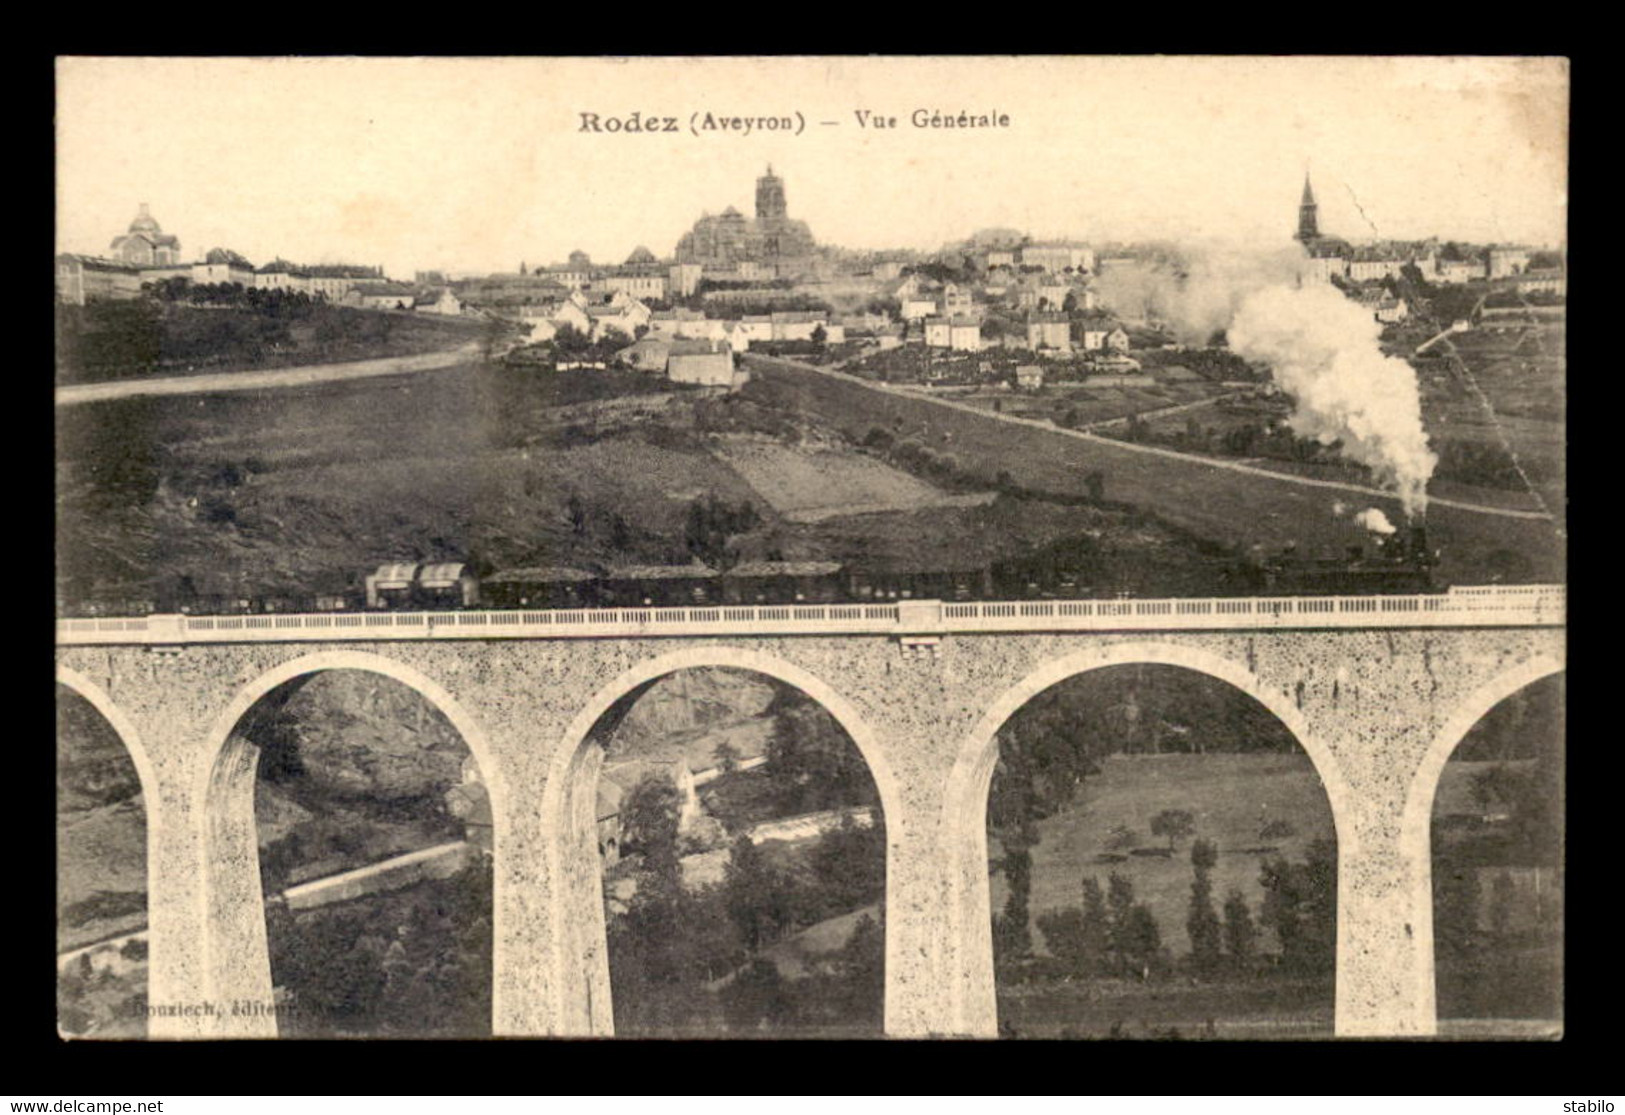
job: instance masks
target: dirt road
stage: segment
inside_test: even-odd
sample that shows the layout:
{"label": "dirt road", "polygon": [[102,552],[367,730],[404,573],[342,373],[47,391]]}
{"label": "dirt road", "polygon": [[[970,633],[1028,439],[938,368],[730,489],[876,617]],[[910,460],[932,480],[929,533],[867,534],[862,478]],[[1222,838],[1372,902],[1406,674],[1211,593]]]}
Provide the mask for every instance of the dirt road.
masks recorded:
{"label": "dirt road", "polygon": [[148,395],[174,395],[267,389],[442,369],[466,362],[480,355],[481,343],[474,342],[441,352],[340,363],[299,366],[261,371],[245,371],[76,385],[56,388],[56,406]]}

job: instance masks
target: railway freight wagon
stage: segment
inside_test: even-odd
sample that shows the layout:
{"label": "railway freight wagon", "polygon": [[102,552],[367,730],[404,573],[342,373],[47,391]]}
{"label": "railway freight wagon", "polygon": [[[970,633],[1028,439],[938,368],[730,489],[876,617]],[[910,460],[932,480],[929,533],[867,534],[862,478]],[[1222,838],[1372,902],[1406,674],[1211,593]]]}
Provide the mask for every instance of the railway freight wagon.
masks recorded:
{"label": "railway freight wagon", "polygon": [[1091,596],[1105,580],[1106,572],[1098,541],[1088,535],[1080,535],[1056,541],[1029,554],[995,563],[991,572],[993,590],[998,597],[1008,599],[1039,597],[1074,598]]}
{"label": "railway freight wagon", "polygon": [[837,602],[846,599],[842,563],[829,561],[758,561],[742,563],[723,573],[721,578],[723,601],[729,604],[813,604]]}
{"label": "railway freight wagon", "polygon": [[595,593],[594,605],[603,607],[680,606],[702,606],[719,602],[721,594],[718,571],[697,562],[682,566],[660,565],[614,567],[592,585]]}
{"label": "railway freight wagon", "polygon": [[568,567],[525,567],[498,572],[485,578],[482,583],[482,596],[488,606],[495,608],[576,609],[594,606],[598,596],[595,588],[599,575],[590,571]]}
{"label": "railway freight wagon", "polygon": [[904,562],[854,561],[847,568],[846,580],[848,599],[859,602],[907,599],[980,600],[994,597],[991,570],[987,565],[943,568]]}
{"label": "railway freight wagon", "polygon": [[368,608],[407,608],[428,610],[477,607],[480,602],[480,580],[464,562],[429,563],[393,562],[381,565],[365,578],[365,601]]}

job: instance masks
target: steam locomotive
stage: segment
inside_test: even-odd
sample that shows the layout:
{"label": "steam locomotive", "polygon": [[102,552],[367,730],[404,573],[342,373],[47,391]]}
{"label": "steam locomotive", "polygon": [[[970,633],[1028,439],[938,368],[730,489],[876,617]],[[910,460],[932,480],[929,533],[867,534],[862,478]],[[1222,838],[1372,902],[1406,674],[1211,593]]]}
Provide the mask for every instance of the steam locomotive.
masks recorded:
{"label": "steam locomotive", "polygon": [[[971,600],[1084,599],[1131,595],[1108,582],[1098,544],[1086,535],[1063,539],[1021,557],[983,564],[878,560],[744,561],[721,571],[696,560],[682,565],[621,565],[598,569],[552,566],[509,568],[480,575],[470,562],[387,562],[368,572],[321,577],[300,592],[264,591],[219,574],[174,578],[160,586],[154,598],[105,599],[60,609],[65,614],[99,616],[166,612],[198,615],[380,610],[559,609],[780,604],[883,603],[909,599]],[[1224,586],[1201,595],[1355,595],[1428,593],[1438,591],[1433,574],[1437,555],[1428,548],[1425,529],[1420,524],[1382,539],[1370,550],[1353,546],[1337,557],[1299,553],[1294,546],[1268,556],[1256,549],[1241,560],[1217,559],[1202,584]]]}
{"label": "steam locomotive", "polygon": [[1429,549],[1424,525],[1415,522],[1409,529],[1378,537],[1373,553],[1368,554],[1364,546],[1350,546],[1341,557],[1302,556],[1292,546],[1271,558],[1252,553],[1242,572],[1244,587],[1262,595],[1350,595],[1417,594],[1435,591],[1434,572],[1438,555]]}

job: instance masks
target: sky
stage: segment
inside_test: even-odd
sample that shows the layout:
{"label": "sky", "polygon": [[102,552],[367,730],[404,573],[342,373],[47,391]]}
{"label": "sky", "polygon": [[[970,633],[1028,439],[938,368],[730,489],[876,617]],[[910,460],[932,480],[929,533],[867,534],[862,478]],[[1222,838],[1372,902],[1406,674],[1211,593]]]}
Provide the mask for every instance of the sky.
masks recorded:
{"label": "sky", "polygon": [[[1555,246],[1566,237],[1568,67],[1561,58],[991,58],[558,59],[58,59],[58,250],[104,255],[144,202],[189,259],[223,246],[252,259],[381,264],[401,278],[421,269],[486,272],[562,261],[573,248],[616,263],[641,244],[665,257],[701,212],[753,211],[755,179],[769,162],[785,181],[790,216],[807,222],[818,241],[856,249],[935,248],[988,226],[1101,241],[1164,238],[1282,245],[1292,237],[1306,168],[1313,178],[1323,232],[1353,240],[1439,238]],[[584,131],[582,116],[625,117],[676,118],[676,134]],[[806,122],[795,131],[693,131],[707,112],[718,118],[783,117]],[[916,128],[909,118],[915,111],[1009,117],[1007,128]],[[895,119],[895,128],[860,127],[857,111]]]}

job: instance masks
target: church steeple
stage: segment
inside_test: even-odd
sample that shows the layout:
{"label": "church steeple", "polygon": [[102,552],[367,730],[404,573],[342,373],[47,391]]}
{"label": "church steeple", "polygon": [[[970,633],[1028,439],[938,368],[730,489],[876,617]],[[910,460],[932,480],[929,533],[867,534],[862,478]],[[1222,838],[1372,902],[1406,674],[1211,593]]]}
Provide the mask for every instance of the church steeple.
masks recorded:
{"label": "church steeple", "polygon": [[1306,170],[1303,193],[1299,209],[1298,231],[1295,238],[1305,243],[1319,238],[1317,211],[1318,207],[1313,194],[1309,176]]}

